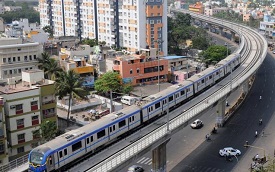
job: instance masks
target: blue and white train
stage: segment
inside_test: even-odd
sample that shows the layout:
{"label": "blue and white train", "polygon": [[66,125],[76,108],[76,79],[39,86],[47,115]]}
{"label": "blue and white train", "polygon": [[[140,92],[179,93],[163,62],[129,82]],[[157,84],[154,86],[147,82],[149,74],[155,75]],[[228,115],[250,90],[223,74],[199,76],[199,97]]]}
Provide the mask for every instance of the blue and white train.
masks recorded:
{"label": "blue and white train", "polygon": [[92,153],[101,147],[118,139],[117,138],[142,125],[151,121],[151,119],[156,118],[164,114],[167,110],[169,105],[170,110],[179,106],[218,82],[237,68],[241,63],[241,55],[234,53],[229,56],[220,62],[214,67],[210,67],[200,73],[196,74],[180,84],[171,86],[164,90],[154,95],[145,98],[137,104],[105,116],[99,120],[75,130],[66,133],[48,142],[33,149],[29,154],[28,160],[29,162],[29,170],[39,172],[47,172],[56,170],[60,170],[70,163],[88,153]]}

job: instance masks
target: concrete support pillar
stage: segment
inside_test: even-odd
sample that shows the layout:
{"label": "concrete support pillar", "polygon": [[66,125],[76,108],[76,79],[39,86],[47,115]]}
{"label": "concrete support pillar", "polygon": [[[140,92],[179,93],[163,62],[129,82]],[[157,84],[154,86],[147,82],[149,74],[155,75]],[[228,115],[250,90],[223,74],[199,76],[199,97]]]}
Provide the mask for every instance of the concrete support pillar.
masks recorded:
{"label": "concrete support pillar", "polygon": [[220,99],[217,104],[216,109],[217,116],[216,119],[216,126],[218,127],[222,127],[224,123],[225,111],[225,106],[227,102],[226,97],[224,97]]}
{"label": "concrete support pillar", "polygon": [[212,32],[212,25],[210,24],[208,24],[209,28],[209,31]]}
{"label": "concrete support pillar", "polygon": [[245,94],[247,94],[249,90],[249,80],[245,80],[247,81],[243,82],[242,87],[244,95]]}
{"label": "concrete support pillar", "polygon": [[235,41],[235,35],[236,37],[235,33],[231,31],[231,40],[234,41]]}
{"label": "concrete support pillar", "polygon": [[220,33],[221,36],[223,32],[223,27],[219,27]]}
{"label": "concrete support pillar", "polygon": [[167,166],[166,165],[166,144],[171,140],[169,139],[167,140],[162,143],[152,151],[152,172],[164,172],[168,171],[166,169]]}

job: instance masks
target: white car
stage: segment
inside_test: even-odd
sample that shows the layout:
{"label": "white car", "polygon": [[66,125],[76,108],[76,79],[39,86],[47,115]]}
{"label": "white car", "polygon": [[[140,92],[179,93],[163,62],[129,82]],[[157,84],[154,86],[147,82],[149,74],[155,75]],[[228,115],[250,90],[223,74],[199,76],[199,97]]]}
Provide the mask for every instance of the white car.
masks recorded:
{"label": "white car", "polygon": [[144,169],[140,166],[136,165],[132,165],[132,166],[128,168],[128,172],[144,172]]}
{"label": "white car", "polygon": [[203,126],[203,122],[199,119],[195,120],[191,125],[190,124],[191,128],[195,129],[196,128],[201,128]]}
{"label": "white car", "polygon": [[220,150],[219,152],[220,156],[225,156],[230,154],[231,155],[237,156],[241,155],[241,151],[237,149],[235,149],[231,147],[227,147],[225,148]]}

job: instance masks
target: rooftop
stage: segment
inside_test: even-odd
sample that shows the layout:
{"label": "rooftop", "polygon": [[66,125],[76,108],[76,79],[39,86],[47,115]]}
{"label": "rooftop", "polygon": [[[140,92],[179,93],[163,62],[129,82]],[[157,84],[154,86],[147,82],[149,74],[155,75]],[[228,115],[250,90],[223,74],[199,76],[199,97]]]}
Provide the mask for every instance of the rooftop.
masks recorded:
{"label": "rooftop", "polygon": [[183,58],[189,58],[186,56],[166,56],[162,58],[169,60]]}

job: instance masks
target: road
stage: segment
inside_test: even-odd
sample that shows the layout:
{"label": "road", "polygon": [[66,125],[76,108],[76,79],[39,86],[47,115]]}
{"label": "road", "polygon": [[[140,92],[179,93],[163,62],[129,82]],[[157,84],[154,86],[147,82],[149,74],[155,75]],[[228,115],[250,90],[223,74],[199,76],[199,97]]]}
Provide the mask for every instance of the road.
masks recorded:
{"label": "road", "polygon": [[[212,172],[231,171],[237,163],[237,160],[230,162],[225,161],[225,159],[219,156],[218,151],[222,148],[227,146],[231,146],[240,149],[243,154],[247,151],[243,146],[246,140],[251,144],[257,139],[261,139],[261,137],[255,138],[255,133],[256,129],[260,134],[267,123],[271,119],[275,109],[275,99],[273,94],[274,90],[274,85],[275,81],[274,72],[275,61],[269,54],[257,74],[255,82],[251,90],[242,106],[235,114],[226,124],[224,128],[220,130],[216,137],[210,142],[205,142],[196,149],[173,168],[169,171],[175,172],[184,171],[193,172],[210,171]],[[259,118],[262,118],[264,122],[262,126],[259,126],[258,123]],[[262,100],[258,100],[260,95],[262,96]],[[243,171],[247,171],[247,169],[240,169]],[[239,160],[243,157],[240,155]]]}

